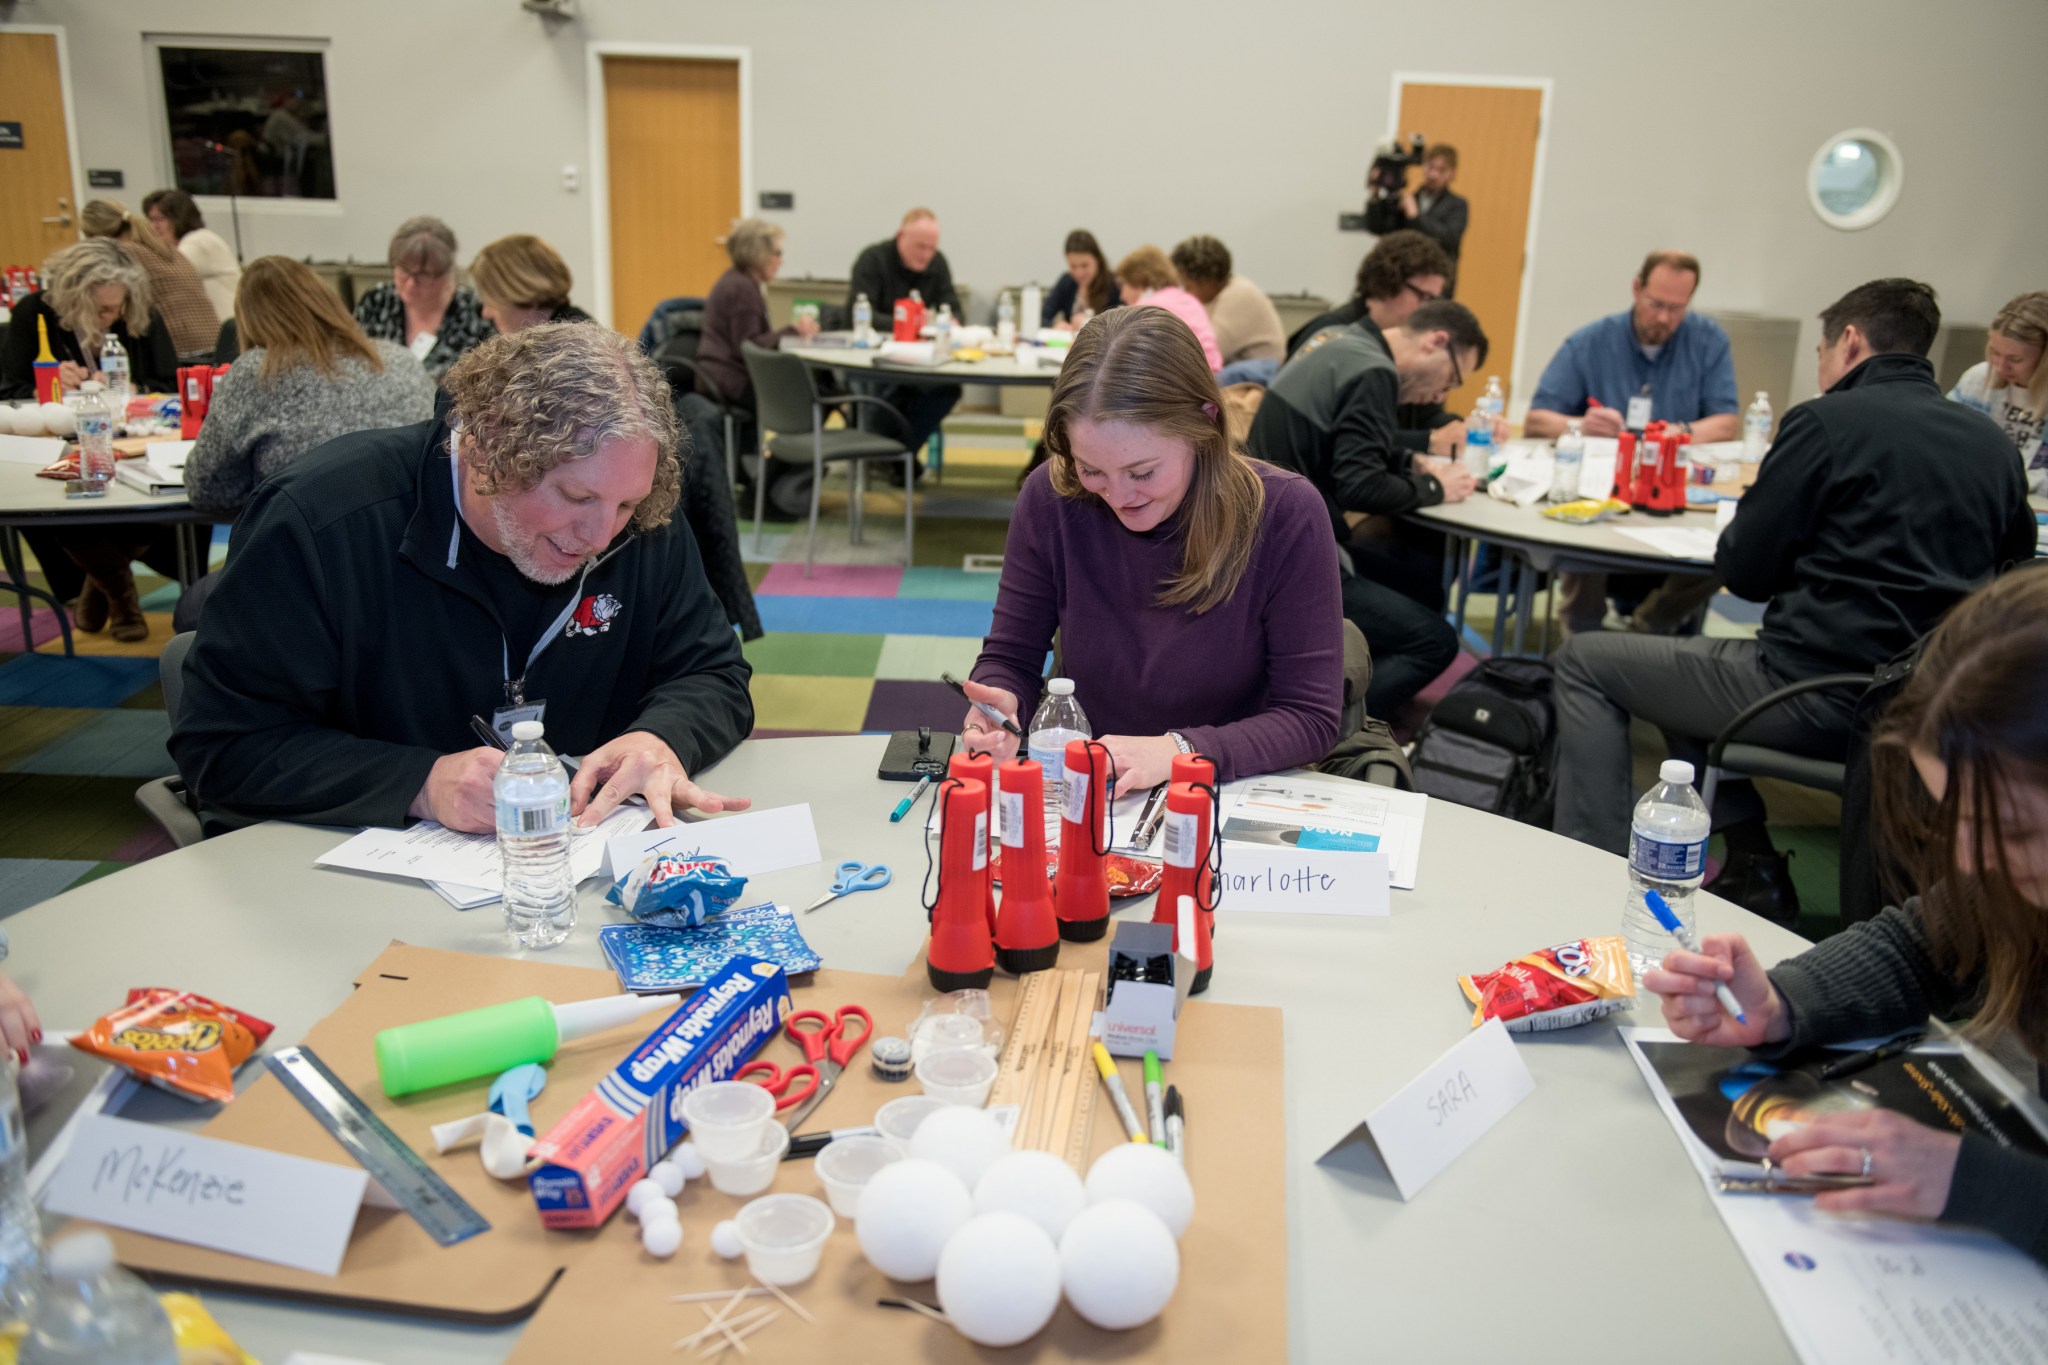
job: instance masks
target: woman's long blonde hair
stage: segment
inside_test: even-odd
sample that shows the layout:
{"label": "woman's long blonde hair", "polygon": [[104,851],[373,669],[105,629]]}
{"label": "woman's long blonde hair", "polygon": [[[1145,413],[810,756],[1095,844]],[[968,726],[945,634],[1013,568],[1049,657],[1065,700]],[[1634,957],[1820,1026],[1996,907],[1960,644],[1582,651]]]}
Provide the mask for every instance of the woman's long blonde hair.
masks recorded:
{"label": "woman's long blonde hair", "polygon": [[1065,498],[1095,498],[1080,483],[1071,446],[1070,425],[1077,420],[1126,422],[1186,443],[1193,460],[1191,480],[1178,512],[1184,548],[1179,569],[1163,586],[1157,602],[1201,614],[1230,598],[1241,581],[1260,530],[1265,492],[1252,462],[1234,450],[1227,438],[1220,394],[1200,344],[1187,324],[1164,308],[1128,308],[1097,315],[1077,335],[1053,391],[1043,433],[1053,489]]}
{"label": "woman's long blonde hair", "polygon": [[[2033,346],[2043,351],[2027,389],[2029,405],[2036,413],[2048,406],[2048,291],[2035,291],[2015,297],[2002,308],[1992,321],[1989,330],[2021,344]],[[1987,388],[1995,381],[1987,380]]]}
{"label": "woman's long blonde hair", "polygon": [[259,373],[267,378],[301,365],[309,365],[330,376],[340,374],[340,360],[352,356],[364,362],[372,372],[383,370],[383,361],[338,296],[309,266],[289,258],[274,255],[257,258],[245,268],[236,293],[236,316],[240,342],[245,351],[263,348],[264,354]]}
{"label": "woman's long blonde hair", "polygon": [[120,284],[127,293],[121,318],[131,338],[146,334],[149,328],[150,293],[147,278],[140,266],[111,241],[87,239],[52,253],[41,266],[42,293],[63,327],[73,335],[89,362],[96,357],[105,336],[99,323],[92,291],[108,284]]}
{"label": "woman's long blonde hair", "polygon": [[181,259],[177,249],[165,243],[146,219],[130,211],[120,201],[94,200],[85,204],[80,214],[80,228],[84,237],[112,239],[135,251],[146,254],[161,262],[171,262]]}

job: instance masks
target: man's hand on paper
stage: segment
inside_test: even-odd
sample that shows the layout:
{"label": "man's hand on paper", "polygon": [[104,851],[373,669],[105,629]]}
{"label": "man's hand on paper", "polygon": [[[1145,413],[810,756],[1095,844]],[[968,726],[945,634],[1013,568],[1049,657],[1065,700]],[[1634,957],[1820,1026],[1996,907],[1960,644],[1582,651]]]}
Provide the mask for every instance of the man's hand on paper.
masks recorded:
{"label": "man's hand on paper", "polygon": [[644,795],[658,827],[672,827],[679,812],[694,809],[710,813],[747,810],[751,804],[750,798],[726,797],[698,786],[688,775],[678,757],[661,739],[649,732],[631,730],[584,756],[570,787],[571,808],[579,827],[594,827],[630,796]]}
{"label": "man's hand on paper", "polygon": [[[1019,745],[1017,737],[988,719],[978,708],[970,705],[962,729],[962,743],[969,753],[989,753],[998,763],[1017,757]],[[966,680],[962,686],[970,702],[979,701],[994,706],[1004,715],[1016,721],[1018,705],[1016,696],[1009,691]]]}
{"label": "man's hand on paper", "polygon": [[[1642,986],[1660,997],[1666,1023],[1672,1031],[1688,1041],[1726,1047],[1755,1047],[1785,1040],[1790,1034],[1784,1002],[1744,938],[1739,935],[1710,935],[1701,941],[1699,954],[1674,947],[1661,966],[1643,973]],[[1714,995],[1715,986],[1726,982],[1747,1014],[1748,1023],[1739,1024],[1725,1012]]]}
{"label": "man's hand on paper", "polygon": [[481,746],[438,758],[407,813],[414,818],[432,819],[448,829],[463,833],[494,833],[496,828],[493,783],[504,754],[495,748]]}
{"label": "man's hand on paper", "polygon": [[1826,1115],[1771,1143],[1769,1155],[1788,1175],[1859,1174],[1864,1170],[1864,1152],[1869,1154],[1868,1171],[1873,1185],[1825,1192],[1816,1197],[1815,1206],[1828,1213],[1869,1213],[1924,1219],[1936,1219],[1947,1205],[1962,1136],[1937,1130],[1892,1111],[1870,1110]]}
{"label": "man's hand on paper", "polygon": [[1580,420],[1582,435],[1606,438],[1618,437],[1624,429],[1625,414],[1618,408],[1604,406],[1589,408]]}

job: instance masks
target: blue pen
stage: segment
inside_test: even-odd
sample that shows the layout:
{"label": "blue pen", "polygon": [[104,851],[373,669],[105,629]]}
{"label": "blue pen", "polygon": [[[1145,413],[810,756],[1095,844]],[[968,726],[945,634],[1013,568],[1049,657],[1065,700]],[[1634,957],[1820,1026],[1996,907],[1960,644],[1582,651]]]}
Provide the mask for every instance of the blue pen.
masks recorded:
{"label": "blue pen", "polygon": [[929,773],[921,776],[911,792],[896,805],[890,817],[890,823],[900,822],[910,810],[932,780]]}
{"label": "blue pen", "polygon": [[[1647,906],[1663,928],[1687,950],[1696,954],[1700,952],[1696,937],[1676,916],[1660,893],[1652,889],[1645,889],[1644,898]],[[1715,996],[1727,1013],[1739,1023],[1746,1024],[1746,1015],[1727,983],[1716,983]]]}

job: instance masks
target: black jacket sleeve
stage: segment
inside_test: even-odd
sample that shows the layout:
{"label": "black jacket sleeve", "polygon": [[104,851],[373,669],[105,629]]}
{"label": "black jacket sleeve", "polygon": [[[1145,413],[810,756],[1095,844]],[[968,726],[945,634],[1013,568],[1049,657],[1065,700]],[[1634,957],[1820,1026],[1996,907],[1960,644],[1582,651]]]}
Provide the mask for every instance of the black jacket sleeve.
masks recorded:
{"label": "black jacket sleeve", "polygon": [[35,396],[34,364],[38,349],[35,316],[27,298],[13,312],[13,320],[0,344],[0,399],[26,399]]}
{"label": "black jacket sleeve", "polygon": [[1730,592],[1749,601],[1766,602],[1789,583],[1796,565],[1811,543],[1815,528],[1827,511],[1825,501],[1833,455],[1830,440],[1820,421],[1804,405],[1790,409],[1751,489],[1741,499],[1736,517],[1719,537],[1715,564]]}
{"label": "black jacket sleeve", "polygon": [[675,522],[670,530],[677,549],[667,560],[675,572],[664,600],[662,625],[649,670],[651,682],[643,698],[640,713],[629,728],[652,733],[667,743],[693,777],[728,754],[752,730],[754,717],[749,690],[751,671],[723,608],[709,584],[695,539],[685,523]]}
{"label": "black jacket sleeve", "polygon": [[135,392],[177,392],[177,355],[168,327],[157,310],[151,309],[149,316],[149,330],[144,336],[132,339],[129,346],[132,385]]}
{"label": "black jacket sleeve", "polygon": [[1459,256],[1461,241],[1469,222],[1469,203],[1462,197],[1448,192],[1430,206],[1429,210],[1413,220],[1410,226],[1437,241],[1454,260]]}
{"label": "black jacket sleeve", "polygon": [[2023,495],[2017,500],[2012,519],[2001,538],[1999,554],[2000,571],[2013,566],[2031,563],[2035,557],[2040,530],[2033,509]]}
{"label": "black jacket sleeve", "polygon": [[[1070,273],[1063,274],[1044,298],[1038,323],[1039,327],[1051,327],[1055,321],[1064,316],[1070,319],[1075,309],[1079,293],[1078,283]],[[1030,320],[1019,320],[1027,325]]]}
{"label": "black jacket sleeve", "polygon": [[1442,484],[1431,475],[1410,472],[1410,453],[1396,444],[1394,418],[1399,387],[1398,375],[1391,369],[1374,369],[1360,375],[1340,408],[1332,433],[1331,477],[1336,500],[1341,510],[1380,514],[1396,514],[1440,503],[1443,499]]}
{"label": "black jacket sleeve", "polygon": [[877,328],[886,333],[889,327],[889,315],[894,300],[888,295],[887,283],[878,252],[870,248],[862,251],[857,258],[850,273],[847,307],[850,315],[858,296],[865,294],[874,310]]}
{"label": "black jacket sleeve", "polygon": [[928,308],[935,314],[941,304],[949,305],[957,321],[965,323],[964,311],[950,272],[950,265],[943,253],[938,253],[934,258],[930,271],[934,282],[933,297],[926,300]]}

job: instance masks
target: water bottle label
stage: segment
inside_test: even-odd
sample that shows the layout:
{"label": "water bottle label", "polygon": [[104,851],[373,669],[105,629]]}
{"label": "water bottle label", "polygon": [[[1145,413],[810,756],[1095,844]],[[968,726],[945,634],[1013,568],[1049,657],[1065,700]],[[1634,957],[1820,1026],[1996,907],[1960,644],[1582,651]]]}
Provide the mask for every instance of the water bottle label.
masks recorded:
{"label": "water bottle label", "polygon": [[496,802],[496,824],[500,833],[509,832],[521,836],[551,834],[569,828],[569,797],[564,793],[558,797],[535,801],[522,802],[503,798]]}
{"label": "water bottle label", "polygon": [[975,817],[975,829],[973,843],[973,869],[978,872],[988,866],[988,818],[986,813],[977,811]]}
{"label": "water bottle label", "polygon": [[1003,845],[1008,848],[1021,849],[1024,845],[1024,804],[1022,794],[1014,791],[1001,791],[999,795],[998,827]]}
{"label": "water bottle label", "polygon": [[1185,869],[1196,867],[1199,815],[1191,813],[1169,812],[1164,821],[1164,860],[1169,865]]}
{"label": "water bottle label", "polygon": [[1639,834],[1631,833],[1630,864],[1637,874],[1649,880],[1664,882],[1688,881],[1701,875],[1704,865],[1707,840],[1683,843],[1646,838]]}

